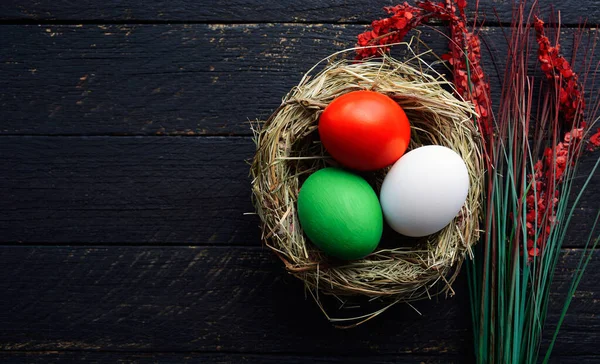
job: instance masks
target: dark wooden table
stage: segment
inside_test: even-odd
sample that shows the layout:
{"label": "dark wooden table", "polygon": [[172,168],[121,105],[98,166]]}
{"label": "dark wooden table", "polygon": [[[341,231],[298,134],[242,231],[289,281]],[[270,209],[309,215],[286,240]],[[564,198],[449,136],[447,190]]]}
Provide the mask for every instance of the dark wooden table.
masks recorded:
{"label": "dark wooden table", "polygon": [[[286,275],[280,263],[261,245],[257,217],[252,215],[247,161],[254,153],[248,120],[266,117],[313,63],[334,51],[354,45],[355,37],[368,22],[383,15],[379,8],[393,3],[385,0],[145,1],[1,0],[0,11],[0,362],[202,362],[329,362],[342,363],[383,362],[472,362],[472,341],[465,274],[456,283],[456,298],[416,304],[422,316],[407,306],[400,306],[355,330],[332,329],[297,281]],[[600,362],[600,252],[596,252],[562,329],[554,354],[558,363]],[[557,274],[548,327],[554,326],[592,214],[600,199],[600,180],[597,175],[576,217]],[[600,22],[600,1],[594,0],[557,2],[563,13],[565,52],[569,52],[569,37],[580,16],[588,16],[591,24]],[[494,53],[503,56],[505,48],[498,20],[489,15],[483,33]],[[510,20],[510,4],[489,2],[481,6],[489,14],[495,5],[502,23]],[[445,43],[431,30],[422,34],[436,47]],[[588,156],[582,168],[588,171],[597,155]]]}

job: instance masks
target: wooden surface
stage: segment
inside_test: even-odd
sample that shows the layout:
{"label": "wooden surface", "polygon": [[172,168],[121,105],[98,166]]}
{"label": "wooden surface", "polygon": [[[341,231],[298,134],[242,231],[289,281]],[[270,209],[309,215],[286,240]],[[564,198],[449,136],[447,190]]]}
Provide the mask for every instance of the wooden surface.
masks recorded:
{"label": "wooden surface", "polygon": [[[0,363],[97,362],[181,363],[186,362],[247,363],[364,363],[463,363],[473,361],[466,279],[463,273],[456,282],[456,298],[416,303],[421,316],[408,306],[397,306],[377,319],[354,330],[334,330],[303,291],[301,284],[286,274],[278,261],[261,245],[257,218],[252,213],[247,162],[254,152],[248,121],[266,116],[312,64],[333,51],[352,46],[365,23],[383,14],[378,9],[391,1],[158,1],[4,1],[0,5],[0,293]],[[596,252],[566,319],[555,350],[555,361],[563,363],[600,363],[600,287],[600,252]],[[547,331],[554,326],[589,225],[600,198],[600,175],[596,176],[579,208],[555,280]],[[487,2],[481,6],[488,15],[483,35],[496,55],[504,55],[501,25],[509,21],[510,4]],[[589,17],[590,24],[600,23],[600,1],[558,2],[564,23],[564,50],[569,53],[569,37],[581,14]],[[421,35],[436,48],[445,42],[431,29]],[[585,158],[581,172],[589,171],[598,153]],[[499,20],[492,16],[492,6],[498,6]]]}

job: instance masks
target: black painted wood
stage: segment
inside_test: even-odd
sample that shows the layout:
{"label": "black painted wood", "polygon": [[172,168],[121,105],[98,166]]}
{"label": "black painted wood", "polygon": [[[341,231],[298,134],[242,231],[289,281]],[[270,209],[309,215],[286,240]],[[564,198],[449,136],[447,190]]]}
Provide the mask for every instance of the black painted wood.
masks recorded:
{"label": "black painted wood", "polygon": [[[222,364],[237,363],[292,364],[315,363],[338,363],[361,364],[366,362],[376,364],[390,363],[401,364],[465,364],[471,362],[471,358],[451,355],[440,355],[436,356],[424,355],[417,356],[406,354],[402,355],[332,356],[312,356],[255,354],[213,353],[189,352],[183,353],[127,352],[91,352],[87,351],[9,352],[0,352],[0,362],[9,364],[26,362],[31,364],[65,362],[108,363],[120,362],[139,364],[150,363],[173,364],[200,363],[217,363]],[[595,364],[599,361],[597,356],[576,355],[578,356],[554,356],[552,363],[571,364]]]}
{"label": "black painted wood", "polygon": [[[252,211],[248,160],[254,155],[253,139],[246,137],[15,137],[0,137],[0,189],[2,196],[0,204],[0,243],[55,244],[138,244],[142,243],[192,245],[260,245],[257,216],[245,214]],[[571,234],[567,240],[567,246],[583,246],[600,197],[600,173],[596,173],[575,215]],[[599,152],[584,157],[580,175],[589,174]],[[580,176],[573,191],[578,191],[584,179]]]}
{"label": "black painted wood", "polygon": [[[386,363],[407,364],[464,364],[469,362],[468,357],[449,355],[412,355],[408,354],[386,355],[377,355],[347,356],[343,355],[333,356],[303,356],[288,354],[275,355],[261,354],[213,353],[192,352],[184,353],[167,353],[145,352],[140,353],[118,352],[85,352],[75,351],[31,352],[0,352],[0,361],[7,364],[28,362],[32,364],[53,362],[120,363],[150,363],[173,364],[198,363],[219,363],[223,364],[236,363],[292,364],[311,363],[338,363],[361,364],[366,362],[376,364]],[[585,357],[575,357],[581,360],[577,362],[573,361],[565,363],[591,363],[591,361],[586,361]]]}
{"label": "black painted wood", "polygon": [[468,335],[469,313],[461,308],[467,304],[465,281],[457,289],[462,293],[460,299],[420,305],[422,317],[407,306],[394,310],[387,319],[364,326],[357,330],[337,330],[327,322],[315,304],[305,297],[301,284],[284,273],[282,266],[271,253],[261,248],[115,247],[92,248],[76,247],[4,247],[0,250],[1,268],[0,290],[6,295],[0,304],[0,328],[0,350],[130,350],[274,353],[299,353],[313,355],[374,355],[386,353],[466,353],[469,349]]}
{"label": "black painted wood", "polygon": [[352,46],[363,26],[329,25],[121,25],[49,26],[3,26],[0,35],[0,117],[3,121],[0,134],[137,134],[146,135],[251,134],[249,120],[267,117],[289,90],[314,63],[336,50]]}
{"label": "black painted wood", "polygon": [[[43,21],[47,20],[90,21],[102,22],[107,21],[164,21],[239,22],[356,22],[365,23],[384,16],[383,7],[401,3],[404,1],[378,0],[369,1],[351,0],[333,0],[329,1],[307,0],[266,1],[254,0],[245,0],[187,1],[183,0],[169,1],[154,0],[150,1],[134,0],[121,1],[113,0],[101,2],[86,0],[74,2],[66,0],[4,0],[0,9],[0,20],[26,20]],[[600,8],[598,0],[569,0],[558,3],[547,0],[539,0],[540,7],[543,12],[550,11],[553,3],[561,11],[563,22],[571,24],[578,23],[583,15],[588,17],[592,23],[598,23],[600,19]],[[481,1],[479,6],[481,13],[486,15],[489,22],[496,21],[497,15],[502,22],[510,21],[512,2],[507,0],[499,1]],[[471,0],[473,7],[476,2]]]}
{"label": "black painted wood", "polygon": [[[405,354],[401,355],[331,356],[302,356],[285,354],[281,355],[256,354],[210,353],[193,352],[179,353],[132,352],[100,352],[78,351],[60,351],[8,352],[0,352],[0,362],[9,364],[16,363],[20,364],[24,362],[32,364],[53,362],[65,362],[110,363],[121,362],[138,364],[150,363],[173,364],[200,363],[217,363],[222,364],[237,363],[292,364],[315,363],[338,363],[361,364],[366,362],[376,364],[390,363],[401,364],[466,364],[471,362],[471,358],[467,357],[448,355],[439,355],[435,356],[425,355],[415,355]],[[595,364],[599,361],[597,356],[581,355],[572,355],[568,356],[554,356],[551,363],[570,364]]]}
{"label": "black painted wood", "polygon": [[243,214],[254,212],[250,199],[249,167],[244,160],[252,156],[254,148],[251,138],[193,137],[180,138],[92,137],[2,137],[0,141],[0,188],[2,195],[0,202],[0,241],[27,243],[108,243],[112,244],[127,243],[259,245],[258,218]]}
{"label": "black painted wood", "polygon": [[3,121],[0,134],[176,134],[251,134],[249,121],[261,116],[267,117],[293,85],[298,83],[302,75],[312,64],[336,49],[352,46],[362,26],[304,25],[163,25],[3,26],[0,35],[0,115]]}
{"label": "black painted wood", "polygon": [[[247,160],[254,153],[247,120],[267,116],[313,63],[335,50],[351,46],[366,23],[383,15],[380,9],[393,1],[236,1],[124,1],[6,0],[0,2],[0,245],[0,325],[0,363],[96,362],[337,363],[387,362],[466,363],[473,359],[465,272],[456,283],[457,298],[416,304],[423,317],[406,306],[397,306],[383,316],[352,331],[332,329],[296,280],[289,276],[269,251],[260,248],[257,217],[243,214],[251,210]],[[600,252],[596,252],[560,333],[553,360],[559,363],[600,363],[599,289]],[[576,213],[566,246],[581,247],[600,198],[599,172]],[[580,250],[564,250],[556,277],[547,332],[555,325]],[[584,14],[595,24],[600,21],[599,0],[558,3],[565,24],[575,25]],[[497,6],[501,22],[509,21],[510,4],[503,2],[483,2],[488,24],[497,21],[490,8]],[[505,54],[500,28],[484,28],[483,35],[497,56]],[[444,49],[445,41],[432,30],[422,35],[435,49]],[[586,156],[581,172],[589,171],[597,154]],[[568,54],[571,29],[564,29],[563,50]],[[542,0],[544,11],[551,4]]]}
{"label": "black painted wood", "polygon": [[[338,330],[330,326],[312,301],[305,298],[300,282],[284,273],[280,262],[268,251],[258,248],[204,247],[25,247],[3,246],[0,250],[0,291],[4,293],[0,305],[0,351],[50,351],[57,350],[186,352],[240,354],[270,354],[317,357],[327,356],[356,357],[395,355],[466,357],[471,354],[470,329],[466,281],[464,273],[455,285],[457,296],[453,299],[415,303],[422,316],[406,305],[399,305],[387,311],[381,319],[372,321],[352,330]],[[598,288],[600,252],[595,252],[594,262],[581,284],[581,290],[573,302],[573,309],[565,322],[556,350],[558,355],[600,355],[597,343],[600,339],[600,318],[592,313],[599,310]],[[561,258],[557,281],[564,283],[576,264],[579,251],[570,250]],[[560,301],[551,305],[549,322],[556,322]],[[553,301],[563,298],[566,285],[559,283]],[[379,359],[392,361],[395,357]]]}
{"label": "black painted wood", "polygon": [[[0,26],[0,134],[15,135],[251,135],[249,120],[264,119],[280,104],[282,98],[316,62],[336,51],[353,46],[357,35],[364,28],[359,25],[297,24],[162,25],[58,25]],[[484,28],[481,33],[493,52],[502,72],[506,51],[503,31],[497,28]],[[441,53],[447,48],[447,40],[435,31],[427,30],[421,36],[432,48]],[[492,80],[492,99],[498,100],[500,92],[493,65],[487,61],[487,71]],[[563,51],[569,55],[573,29],[566,29],[562,37]],[[532,61],[532,74],[537,70]],[[600,51],[595,58],[600,61]]]}

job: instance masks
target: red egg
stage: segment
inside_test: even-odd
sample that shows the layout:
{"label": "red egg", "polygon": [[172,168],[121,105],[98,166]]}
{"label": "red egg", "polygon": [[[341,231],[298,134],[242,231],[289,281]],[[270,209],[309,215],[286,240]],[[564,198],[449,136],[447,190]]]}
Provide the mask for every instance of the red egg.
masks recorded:
{"label": "red egg", "polygon": [[404,111],[394,100],[383,94],[367,90],[351,92],[338,97],[328,105],[320,116],[318,129],[321,140],[326,149],[332,157],[345,166],[360,171],[369,171],[379,169],[390,165],[397,161],[404,153],[409,145],[410,137],[410,124]]}

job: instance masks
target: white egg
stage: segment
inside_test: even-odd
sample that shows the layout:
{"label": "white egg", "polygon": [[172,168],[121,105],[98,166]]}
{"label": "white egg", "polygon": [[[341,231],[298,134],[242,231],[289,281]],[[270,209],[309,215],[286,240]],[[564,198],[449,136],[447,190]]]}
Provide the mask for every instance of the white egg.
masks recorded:
{"label": "white egg", "polygon": [[386,176],[382,185],[380,196],[380,201],[385,219],[394,230],[406,236],[417,237],[433,234],[448,225],[459,212],[467,197],[469,186],[469,177],[467,168],[463,160],[455,151],[442,146],[432,145],[417,148],[407,153],[396,162]]}

